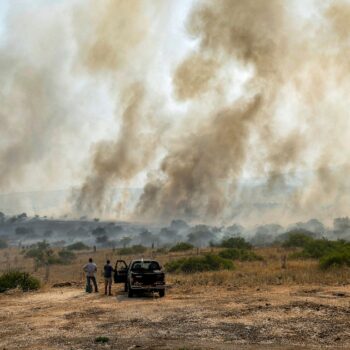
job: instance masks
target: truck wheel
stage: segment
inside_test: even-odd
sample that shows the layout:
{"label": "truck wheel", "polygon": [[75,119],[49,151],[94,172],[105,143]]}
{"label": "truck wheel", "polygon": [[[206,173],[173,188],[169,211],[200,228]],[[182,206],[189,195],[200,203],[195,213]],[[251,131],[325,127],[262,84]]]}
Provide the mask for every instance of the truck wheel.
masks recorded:
{"label": "truck wheel", "polygon": [[130,289],[130,285],[127,286],[128,288],[127,287],[128,295],[129,298],[133,297],[133,292],[131,288]]}
{"label": "truck wheel", "polygon": [[165,295],[165,290],[159,290],[159,295],[160,297],[164,297]]}

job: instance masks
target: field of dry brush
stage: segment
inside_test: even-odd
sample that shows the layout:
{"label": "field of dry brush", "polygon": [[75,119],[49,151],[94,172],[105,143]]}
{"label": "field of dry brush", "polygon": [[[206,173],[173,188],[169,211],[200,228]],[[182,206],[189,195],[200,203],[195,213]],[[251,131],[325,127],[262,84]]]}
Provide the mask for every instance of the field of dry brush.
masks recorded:
{"label": "field of dry brush", "polygon": [[[281,268],[280,258],[286,253],[280,248],[261,248],[257,252],[264,257],[264,261],[235,263],[235,270],[189,274],[168,274],[167,281],[169,287],[165,299],[154,295],[145,295],[128,299],[121,285],[113,285],[113,297],[106,297],[101,293],[85,294],[82,266],[91,255],[101,268],[107,257],[113,261],[120,257],[110,249],[79,253],[75,263],[68,266],[63,265],[51,266],[48,276],[44,268],[36,269],[32,261],[24,258],[16,249],[0,250],[0,269],[16,268],[30,272],[46,281],[40,291],[23,293],[16,290],[0,294],[0,349],[7,349],[164,349],[299,349],[350,348],[350,270],[346,268],[323,271],[319,269],[316,260],[287,260],[287,268]],[[162,264],[185,254],[173,253],[156,256]],[[53,287],[56,283],[69,282],[68,287]],[[187,254],[194,255],[204,253],[195,250]],[[96,342],[100,337],[106,343]],[[99,276],[102,291],[102,277]],[[123,257],[129,260],[133,257]]]}

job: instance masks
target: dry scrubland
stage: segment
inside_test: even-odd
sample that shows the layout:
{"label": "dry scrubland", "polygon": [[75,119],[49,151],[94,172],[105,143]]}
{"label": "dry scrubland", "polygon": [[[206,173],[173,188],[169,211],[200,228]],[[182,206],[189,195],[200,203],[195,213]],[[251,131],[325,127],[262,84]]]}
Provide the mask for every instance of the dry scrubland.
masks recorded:
{"label": "dry scrubland", "polygon": [[[108,298],[101,294],[84,294],[84,279],[81,268],[91,255],[100,268],[108,257],[112,262],[119,258],[129,261],[133,256],[121,256],[109,249],[99,250],[95,253],[88,251],[78,252],[76,261],[69,265],[51,265],[48,277],[45,268],[36,269],[32,259],[24,259],[18,250],[13,248],[0,251],[0,266],[3,271],[10,267],[27,271],[43,280],[41,291],[24,293],[15,290],[0,295],[0,346],[7,349],[23,348],[30,349],[89,349],[93,348],[110,349],[219,349],[322,348],[350,348],[350,269],[345,267],[322,271],[315,260],[287,259],[286,268],[282,268],[281,257],[294,251],[281,248],[262,248],[254,250],[265,260],[250,262],[235,262],[235,270],[186,274],[167,274],[167,282],[170,286],[164,299],[149,295],[128,299],[121,285],[113,285],[114,297]],[[181,253],[156,254],[150,251],[142,255],[146,257],[154,255],[162,264],[180,257],[215,252],[219,248],[210,248]],[[59,282],[70,282],[72,286],[57,288],[51,287]],[[104,280],[99,274],[100,284]]]}

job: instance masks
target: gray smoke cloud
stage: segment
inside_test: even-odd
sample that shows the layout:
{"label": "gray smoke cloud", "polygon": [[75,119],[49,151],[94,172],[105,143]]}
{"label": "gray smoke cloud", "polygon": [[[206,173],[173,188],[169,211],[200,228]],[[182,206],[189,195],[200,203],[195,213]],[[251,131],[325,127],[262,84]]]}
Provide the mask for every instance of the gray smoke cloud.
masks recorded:
{"label": "gray smoke cloud", "polygon": [[[114,204],[113,189],[128,185],[138,175],[148,173],[148,180],[130,218],[154,221],[167,221],[175,217],[195,221],[226,222],[237,216],[250,219],[256,213],[253,202],[258,198],[277,197],[281,188],[287,188],[301,173],[305,174],[301,185],[290,192],[288,202],[264,211],[264,220],[292,220],[301,216],[344,215],[349,202],[347,194],[348,149],[347,136],[350,131],[347,115],[347,101],[350,89],[348,78],[350,5],[348,1],[317,2],[307,5],[297,0],[287,3],[281,0],[260,1],[236,0],[196,1],[187,21],[186,33],[192,40],[192,50],[171,68],[172,116],[165,107],[164,93],[157,90],[159,77],[164,75],[162,62],[169,59],[163,50],[170,40],[163,28],[172,15],[172,1],[107,0],[98,2],[90,0],[54,8],[53,15],[47,9],[29,19],[16,10],[9,16],[6,43],[0,47],[1,106],[0,155],[0,186],[2,190],[15,187],[27,178],[36,179],[37,183],[55,183],[73,162],[78,186],[71,199],[73,210],[80,214],[107,215],[122,211],[128,196],[122,194],[120,203]],[[105,87],[113,109],[114,120],[108,138],[99,139],[90,147],[83,135],[94,133],[79,126],[92,103],[80,109],[101,85]],[[263,190],[253,191],[242,188],[241,179],[247,174],[267,179]],[[89,159],[81,172],[76,171],[77,163],[81,164],[83,153]]]}
{"label": "gray smoke cloud", "polygon": [[[245,67],[253,66],[254,74],[246,86],[245,97],[229,105],[219,102],[210,117],[196,129],[189,138],[180,138],[178,145],[172,148],[161,164],[162,179],[147,184],[137,206],[137,215],[160,220],[178,217],[209,221],[222,220],[233,199],[238,196],[236,184],[247,162],[252,162],[268,176],[268,187],[272,191],[273,187],[284,181],[285,173],[291,174],[307,163],[305,155],[315,141],[318,145],[318,154],[312,164],[318,171],[315,179],[293,197],[282,212],[271,210],[269,220],[288,213],[289,218],[308,208],[321,214],[318,201],[331,186],[340,197],[340,183],[347,179],[345,173],[338,170],[337,181],[329,167],[343,161],[344,157],[338,157],[339,151],[337,138],[344,133],[336,126],[324,140],[325,128],[331,128],[332,118],[321,110],[328,107],[328,112],[337,113],[337,122],[344,123],[346,115],[342,114],[340,101],[321,100],[332,88],[331,82],[338,85],[344,83],[342,77],[348,71],[348,63],[343,60],[349,48],[345,44],[349,38],[347,17],[350,8],[348,3],[339,1],[320,11],[323,16],[319,22],[295,19],[293,8],[282,1],[243,1],[222,0],[199,2],[188,22],[188,32],[199,40],[199,49],[182,62],[174,74],[175,93],[179,99],[202,99],[205,115],[205,98],[229,88],[220,82],[219,70],[228,66],[230,62],[237,61]],[[275,125],[275,119],[281,111],[278,107],[281,103],[288,104],[288,97],[281,94],[288,84],[292,92],[299,94],[296,99],[300,107],[305,109],[300,116],[295,116],[296,126],[282,137]],[[344,202],[333,196],[332,205],[336,211]],[[350,91],[347,83],[340,86],[346,94]],[[242,204],[246,201],[245,193],[240,193]],[[254,153],[254,146],[262,153],[258,157]],[[252,136],[258,141],[252,147]],[[222,184],[232,184],[231,188]]]}
{"label": "gray smoke cloud", "polygon": [[[23,21],[20,13],[14,12],[8,20],[8,35],[4,44],[0,49],[0,78],[1,82],[0,93],[0,118],[1,122],[0,135],[0,190],[10,190],[15,185],[32,175],[33,165],[46,161],[49,168],[50,161],[46,158],[47,154],[52,152],[52,156],[57,155],[54,142],[60,143],[65,136],[61,132],[66,129],[68,138],[70,133],[65,127],[67,123],[67,111],[70,107],[70,103],[62,92],[66,87],[66,79],[65,75],[66,63],[61,61],[52,50],[51,41],[58,43],[65,37],[65,32],[59,30],[64,21],[53,21],[46,29],[48,36],[42,34],[39,28],[34,26],[35,21],[41,16],[35,16],[30,20]],[[57,44],[56,53],[65,51],[65,44]],[[48,170],[46,176],[54,175]],[[38,179],[42,179],[41,174],[37,174]],[[46,46],[46,51],[41,49]]]}

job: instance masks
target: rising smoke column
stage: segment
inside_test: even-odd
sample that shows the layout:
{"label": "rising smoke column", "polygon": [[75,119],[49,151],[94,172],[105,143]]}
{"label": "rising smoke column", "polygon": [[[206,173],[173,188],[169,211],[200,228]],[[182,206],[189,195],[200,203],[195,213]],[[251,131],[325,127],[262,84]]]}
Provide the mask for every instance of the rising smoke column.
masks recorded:
{"label": "rising smoke column", "polygon": [[[317,188],[310,192],[304,189],[294,197],[284,210],[289,212],[289,216],[317,212],[318,199],[326,193],[323,189],[340,185],[325,169],[343,161],[335,144],[339,144],[339,136],[349,129],[347,122],[344,129],[332,126],[332,121],[325,111],[337,114],[337,121],[341,126],[346,118],[338,101],[328,101],[323,97],[342,80],[342,74],[348,74],[348,63],[343,62],[349,50],[344,43],[349,41],[349,4],[341,1],[320,12],[325,16],[307,22],[297,21],[293,14],[293,7],[297,2],[288,7],[284,1],[259,1],[222,0],[200,2],[190,17],[188,27],[189,34],[199,40],[199,49],[182,62],[174,74],[174,91],[179,100],[191,100],[202,101],[205,116],[206,99],[230,88],[220,81],[219,71],[234,62],[254,69],[254,75],[246,85],[244,96],[230,105],[219,99],[213,114],[186,138],[179,138],[178,145],[172,148],[162,162],[160,169],[162,176],[146,185],[137,207],[137,214],[150,219],[168,220],[172,217],[213,221],[222,219],[236,195],[236,182],[248,162],[255,164],[255,169],[268,176],[268,185],[270,189],[284,181],[285,173],[291,174],[308,164],[319,170],[317,180],[310,186]],[[291,96],[283,96],[287,85],[297,96],[297,103],[300,107],[293,118],[299,121],[296,126],[286,134],[277,129],[275,119],[281,112],[278,108],[283,103],[287,104]],[[339,198],[333,197],[333,206],[340,203]],[[346,85],[342,89],[347,95],[350,87]],[[333,131],[326,137],[325,128],[329,128]],[[242,203],[246,200],[241,192]],[[286,214],[280,212],[275,216]],[[311,142],[317,143],[316,148]]]}
{"label": "rising smoke column", "polygon": [[[159,1],[148,3],[136,0],[110,0],[101,2],[89,1],[88,8],[84,4],[76,16],[77,40],[79,51],[77,62],[78,70],[81,63],[88,74],[108,82],[111,97],[115,102],[115,118],[120,127],[114,139],[100,141],[92,147],[89,172],[86,176],[80,189],[74,194],[75,208],[77,212],[87,214],[109,214],[117,208],[112,208],[114,188],[125,184],[146,167],[153,157],[162,123],[154,124],[155,106],[155,97],[147,88],[146,80],[147,70],[151,64],[154,49],[153,42],[155,20],[151,21],[150,16],[153,11],[160,12],[168,5]],[[117,207],[119,211],[123,212],[123,203],[119,203]],[[81,34],[80,27],[87,29]],[[157,103],[158,110],[162,104]]]}
{"label": "rising smoke column", "polygon": [[212,220],[222,215],[228,203],[226,182],[234,184],[240,175],[246,160],[251,130],[258,128],[268,127],[268,121],[271,105],[275,97],[279,82],[282,78],[282,69],[286,38],[282,29],[288,26],[280,1],[259,2],[253,1],[231,1],[203,2],[194,10],[189,21],[189,33],[200,41],[199,52],[193,53],[178,67],[174,77],[175,91],[179,99],[193,99],[207,92],[214,94],[230,86],[221,86],[217,72],[232,62],[239,61],[245,65],[254,65],[255,75],[247,90],[246,97],[229,105],[219,102],[214,112],[193,134],[190,138],[181,141],[162,162],[161,170],[165,175],[165,180],[147,184],[137,208],[139,214],[166,220],[172,216],[179,217]]}
{"label": "rising smoke column", "polygon": [[[106,1],[102,3],[91,2],[79,16],[77,23],[90,27],[86,35],[77,34],[80,53],[77,63],[82,64],[90,75],[109,81],[116,106],[116,120],[121,121],[120,129],[114,140],[105,140],[92,148],[91,166],[76,200],[77,209],[82,212],[105,212],[110,206],[108,196],[112,188],[131,179],[137,174],[147,169],[162,141],[168,153],[162,159],[156,176],[150,176],[138,203],[133,218],[152,220],[168,220],[174,217],[204,221],[220,221],[226,216],[232,216],[231,201],[249,201],[255,194],[239,193],[238,182],[246,167],[250,168],[252,174],[267,177],[267,191],[272,191],[303,167],[319,170],[312,184],[294,195],[285,209],[292,215],[314,211],[319,199],[325,195],[324,188],[337,187],[338,180],[344,181],[344,172],[334,177],[327,167],[343,163],[348,152],[338,152],[349,129],[341,99],[329,97],[332,88],[341,89],[341,95],[348,96],[349,85],[344,78],[348,72],[348,22],[349,5],[341,0],[330,5],[316,4],[318,18],[297,18],[295,7],[303,2],[236,0],[205,1],[198,1],[188,20],[187,33],[199,44],[176,68],[172,77],[174,96],[180,104],[185,103],[189,105],[187,118],[181,128],[170,129],[163,135],[152,119],[151,115],[160,114],[159,101],[148,91],[145,78],[152,56],[150,52],[161,47],[154,44],[154,24],[148,15],[149,3],[138,1]],[[232,75],[232,66],[252,74],[244,84],[238,98],[229,95],[235,83],[226,77]],[[289,103],[293,100],[292,126],[285,127],[283,123]],[[340,192],[335,188],[333,201],[344,204],[336,195]],[[272,214],[271,219],[284,215],[284,211]],[[161,2],[155,2],[155,8],[159,10]],[[146,137],[143,133],[144,129],[151,131]]]}
{"label": "rising smoke column", "polygon": [[135,83],[123,92],[122,101],[126,105],[121,117],[121,127],[116,141],[102,141],[95,145],[93,152],[92,165],[93,172],[88,175],[80,191],[77,200],[77,210],[88,213],[108,212],[112,203],[108,198],[108,194],[113,185],[123,180],[127,180],[144,168],[153,153],[155,140],[149,134],[142,134],[139,130],[140,117],[145,115],[144,105],[142,104],[145,92],[142,85]]}

